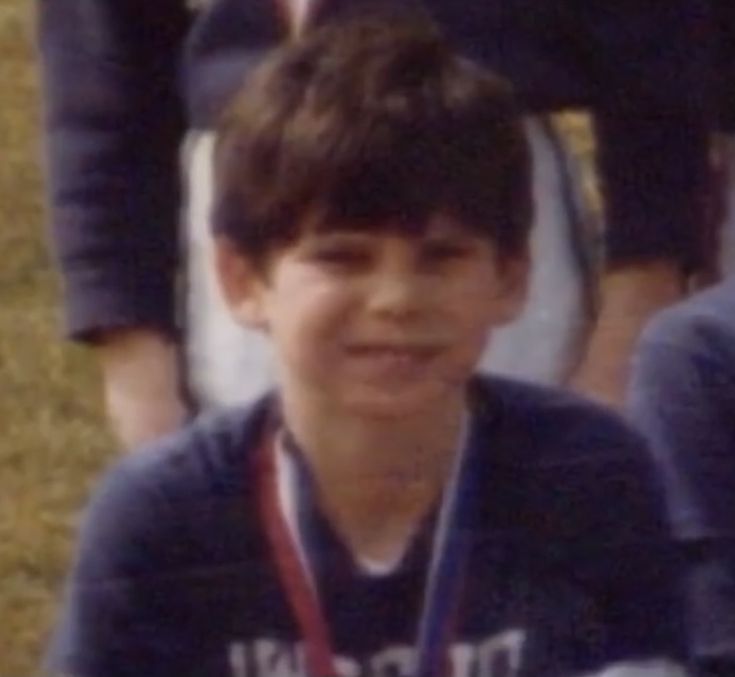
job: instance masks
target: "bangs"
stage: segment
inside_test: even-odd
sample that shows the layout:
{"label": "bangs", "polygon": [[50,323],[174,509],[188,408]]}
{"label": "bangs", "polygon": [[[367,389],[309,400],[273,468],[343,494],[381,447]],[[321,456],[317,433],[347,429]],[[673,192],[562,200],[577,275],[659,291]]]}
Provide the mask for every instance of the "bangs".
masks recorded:
{"label": "bangs", "polygon": [[[453,69],[444,69],[445,86],[406,91],[405,84],[399,94],[383,96],[361,107],[347,105],[320,111],[304,110],[304,120],[294,119],[293,126],[299,132],[291,136],[287,127],[284,142],[289,149],[288,157],[281,157],[280,180],[284,212],[289,219],[308,208],[319,213],[321,228],[359,230],[387,229],[413,235],[422,234],[431,215],[443,212],[482,235],[503,226],[500,222],[513,204],[512,195],[519,168],[524,166],[525,142],[509,110],[499,110],[497,88],[503,84],[482,74],[488,92],[486,105],[480,105],[477,88],[462,87],[463,78],[454,78]],[[445,95],[443,99],[436,98],[437,91]],[[287,206],[289,196],[294,201]]]}
{"label": "bangs", "polygon": [[529,168],[527,144],[510,87],[504,80],[454,53],[433,27],[413,20],[408,22],[369,21],[318,30],[299,44],[277,50],[245,87],[222,124],[215,157],[215,227],[256,257],[266,248],[296,240],[308,215],[319,217],[310,221],[318,230],[389,230],[411,235],[423,235],[433,214],[443,213],[480,236],[494,240],[501,251],[513,255],[525,247],[530,217]]}

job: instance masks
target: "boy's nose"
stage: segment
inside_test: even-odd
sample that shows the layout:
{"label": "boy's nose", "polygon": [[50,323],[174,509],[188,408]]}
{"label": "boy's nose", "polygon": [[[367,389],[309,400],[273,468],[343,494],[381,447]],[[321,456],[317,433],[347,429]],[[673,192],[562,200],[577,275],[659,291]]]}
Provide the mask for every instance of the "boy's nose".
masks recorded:
{"label": "boy's nose", "polygon": [[370,286],[368,294],[368,307],[372,312],[395,316],[406,316],[415,314],[420,312],[427,302],[429,295],[426,282],[421,275],[415,272],[384,272],[380,275],[376,275]]}

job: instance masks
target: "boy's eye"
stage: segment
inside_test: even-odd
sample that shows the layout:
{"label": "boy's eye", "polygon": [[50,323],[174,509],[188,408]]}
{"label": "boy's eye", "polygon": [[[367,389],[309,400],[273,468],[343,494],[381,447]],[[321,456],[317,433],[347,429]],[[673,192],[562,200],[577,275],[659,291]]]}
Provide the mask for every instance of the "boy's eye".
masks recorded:
{"label": "boy's eye", "polygon": [[312,253],[312,258],[317,262],[329,265],[344,267],[358,267],[367,264],[370,259],[370,253],[360,248],[342,246],[336,247],[319,249]]}
{"label": "boy's eye", "polygon": [[470,255],[472,249],[467,245],[459,243],[445,242],[437,242],[433,243],[427,243],[422,247],[421,258],[427,263],[439,263],[462,259]]}

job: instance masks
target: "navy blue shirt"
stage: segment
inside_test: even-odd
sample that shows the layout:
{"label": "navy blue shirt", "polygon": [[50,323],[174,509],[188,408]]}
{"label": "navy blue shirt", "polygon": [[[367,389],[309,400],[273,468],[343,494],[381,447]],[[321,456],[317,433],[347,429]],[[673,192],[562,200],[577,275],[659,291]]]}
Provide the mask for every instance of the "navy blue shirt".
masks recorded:
{"label": "navy blue shirt", "polygon": [[670,515],[675,534],[688,555],[687,588],[689,593],[691,637],[695,654],[703,661],[728,659],[731,672],[735,669],[735,277],[660,314],[644,332],[635,358],[629,405],[631,417],[648,439],[666,487]]}
{"label": "navy blue shirt", "polygon": [[[472,383],[472,440],[468,453],[476,477],[468,520],[469,548],[450,648],[454,677],[547,677],[589,674],[609,664],[659,659],[678,661],[681,654],[678,607],[662,501],[649,459],[639,438],[609,413],[561,393],[489,378]],[[51,667],[82,677],[165,676],[262,677],[275,674],[304,675],[299,633],[287,599],[277,577],[256,500],[253,461],[270,403],[267,399],[253,408],[203,418],[183,431],[123,460],[105,477],[86,514],[79,549],[50,656]],[[407,677],[430,546],[431,528],[418,533],[397,569],[380,577],[363,572],[315,505],[311,505],[320,546],[317,584],[344,676]]]}

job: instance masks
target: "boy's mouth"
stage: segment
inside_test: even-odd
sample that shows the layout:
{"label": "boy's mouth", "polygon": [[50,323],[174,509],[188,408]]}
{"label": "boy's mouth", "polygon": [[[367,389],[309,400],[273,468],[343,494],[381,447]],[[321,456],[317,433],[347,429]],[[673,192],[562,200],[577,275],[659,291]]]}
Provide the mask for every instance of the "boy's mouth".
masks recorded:
{"label": "boy's mouth", "polygon": [[417,366],[422,365],[438,355],[442,350],[436,345],[414,344],[376,343],[374,344],[356,344],[348,347],[348,353],[352,356],[372,363],[398,367],[403,366]]}

